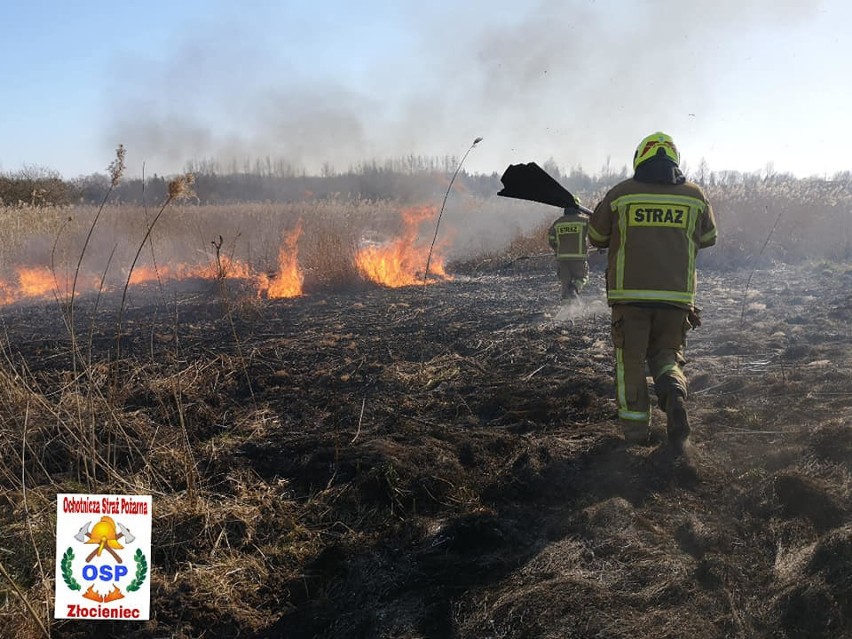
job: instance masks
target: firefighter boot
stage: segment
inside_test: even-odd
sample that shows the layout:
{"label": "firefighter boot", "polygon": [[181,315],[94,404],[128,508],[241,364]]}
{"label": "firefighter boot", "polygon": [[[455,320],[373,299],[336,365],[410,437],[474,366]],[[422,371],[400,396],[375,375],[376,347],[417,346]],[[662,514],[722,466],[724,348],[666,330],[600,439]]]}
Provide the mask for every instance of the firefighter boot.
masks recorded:
{"label": "firefighter boot", "polygon": [[682,392],[675,390],[668,395],[666,404],[667,426],[667,434],[670,446],[676,455],[682,455],[687,444],[690,432],[690,427],[685,406],[685,398]]}

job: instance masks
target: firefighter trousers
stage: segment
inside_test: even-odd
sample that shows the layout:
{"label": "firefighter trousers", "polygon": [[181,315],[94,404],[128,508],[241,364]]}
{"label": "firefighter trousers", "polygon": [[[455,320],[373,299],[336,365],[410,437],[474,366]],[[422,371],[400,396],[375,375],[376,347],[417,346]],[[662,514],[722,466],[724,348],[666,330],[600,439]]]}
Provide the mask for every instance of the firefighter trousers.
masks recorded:
{"label": "firefighter trousers", "polygon": [[683,371],[686,334],[690,327],[687,310],[672,306],[640,306],[633,304],[614,304],[612,308],[612,339],[615,350],[616,366],[616,389],[619,421],[624,429],[647,433],[650,424],[651,408],[646,373],[646,365],[653,379],[660,408],[664,410],[667,397],[674,391],[687,395],[687,381]]}
{"label": "firefighter trousers", "polygon": [[573,297],[581,291],[588,281],[589,268],[587,259],[559,259],[557,262],[557,275],[561,284],[561,295],[562,299],[568,299]]}

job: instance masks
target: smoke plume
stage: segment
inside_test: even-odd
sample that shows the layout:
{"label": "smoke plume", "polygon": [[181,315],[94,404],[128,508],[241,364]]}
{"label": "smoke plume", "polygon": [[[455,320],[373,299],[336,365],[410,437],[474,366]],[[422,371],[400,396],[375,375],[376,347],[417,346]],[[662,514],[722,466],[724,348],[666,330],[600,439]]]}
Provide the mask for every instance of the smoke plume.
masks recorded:
{"label": "smoke plume", "polygon": [[650,131],[663,129],[684,137],[680,148],[697,163],[701,150],[687,147],[727,98],[715,81],[721,71],[734,64],[751,36],[789,27],[814,17],[821,2],[758,0],[746,4],[737,0],[686,3],[673,0],[647,0],[635,3],[544,0],[535,4],[501,1],[462,3],[451,10],[416,2],[392,4],[376,0],[344,9],[345,15],[297,13],[287,6],[257,8],[230,16],[226,23],[202,23],[176,33],[173,47],[154,56],[122,59],[110,95],[112,110],[104,147],[125,143],[130,160],[161,173],[180,171],[188,160],[215,158],[222,170],[239,169],[258,158],[282,159],[299,171],[344,170],[365,160],[414,155],[437,157],[460,155],[476,135],[486,139],[465,168],[479,172],[501,171],[510,162],[553,159],[563,167],[580,165],[594,173],[610,160],[616,169],[628,163],[635,143]]}

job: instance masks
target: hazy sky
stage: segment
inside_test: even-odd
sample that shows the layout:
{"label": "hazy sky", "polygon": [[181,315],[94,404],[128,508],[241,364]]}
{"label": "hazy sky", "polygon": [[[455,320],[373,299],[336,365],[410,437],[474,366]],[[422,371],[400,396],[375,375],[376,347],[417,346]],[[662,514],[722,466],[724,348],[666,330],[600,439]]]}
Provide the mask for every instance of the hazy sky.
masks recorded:
{"label": "hazy sky", "polygon": [[852,39],[846,35],[852,23],[852,4],[846,0],[432,0],[286,0],[101,2],[92,0],[0,0],[3,22],[0,44],[0,172],[35,166],[55,169],[68,178],[105,170],[119,142],[126,146],[129,173],[178,173],[190,159],[217,157],[222,165],[270,155],[315,173],[325,164],[341,171],[360,161],[409,155],[461,157],[477,135],[485,138],[469,155],[464,168],[473,172],[501,172],[509,163],[554,160],[562,169],[580,165],[588,172],[599,172],[608,159],[615,169],[630,163],[635,145],[647,134],[660,129],[673,135],[688,168],[705,159],[711,170],[761,171],[772,161],[775,170],[809,177],[852,168],[852,127],[847,116],[852,99]]}

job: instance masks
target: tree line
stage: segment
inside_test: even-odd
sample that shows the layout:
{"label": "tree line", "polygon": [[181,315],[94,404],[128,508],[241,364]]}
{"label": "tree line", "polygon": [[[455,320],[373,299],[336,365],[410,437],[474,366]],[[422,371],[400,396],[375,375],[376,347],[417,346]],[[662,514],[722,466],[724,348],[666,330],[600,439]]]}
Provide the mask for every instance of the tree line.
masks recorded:
{"label": "tree line", "polygon": [[[185,172],[195,175],[195,202],[202,204],[225,204],[241,202],[293,202],[339,198],[371,201],[392,199],[405,203],[418,203],[443,195],[458,164],[458,157],[448,156],[435,158],[411,155],[382,161],[365,161],[339,173],[329,165],[324,166],[319,175],[310,175],[281,160],[259,159],[238,165],[232,163],[224,167],[214,159],[196,160],[187,163]],[[109,193],[110,203],[144,204],[160,202],[166,198],[171,177],[158,175],[125,179],[112,189],[109,175],[97,173],[67,180],[51,169],[40,167],[28,167],[17,172],[0,173],[0,206],[65,206],[75,204],[100,204]],[[703,159],[695,171],[683,166],[689,178],[706,187],[745,186],[813,182],[816,178],[797,178],[789,174],[775,172],[770,162],[763,171],[750,172],[730,171],[711,171]],[[552,158],[541,163],[544,169],[573,193],[593,193],[629,176],[626,165],[615,171],[608,161],[597,174],[588,173],[579,165],[563,171]],[[460,170],[454,187],[473,197],[492,197],[501,188],[500,173],[478,174]],[[852,172],[846,171],[821,180],[846,187],[852,184]]]}

